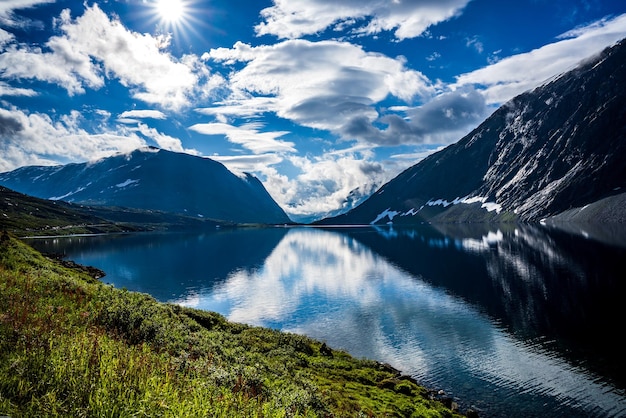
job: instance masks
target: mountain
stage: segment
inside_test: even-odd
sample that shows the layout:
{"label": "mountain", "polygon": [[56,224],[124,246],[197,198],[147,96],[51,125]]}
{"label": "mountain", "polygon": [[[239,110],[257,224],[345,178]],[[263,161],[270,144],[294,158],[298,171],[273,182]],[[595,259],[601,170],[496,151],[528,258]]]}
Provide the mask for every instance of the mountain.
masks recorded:
{"label": "mountain", "polygon": [[607,220],[626,221],[626,120],[626,39],[581,63],[578,67],[512,99],[497,110],[478,127],[459,141],[430,156],[408,169],[386,184],[359,206],[342,215],[322,220],[319,224],[412,224],[428,221],[503,221],[512,220],[531,221],[562,214],[562,220]]}
{"label": "mountain", "polygon": [[238,177],[221,164],[210,159],[147,147],[125,154],[119,154],[91,162],[58,166],[31,166],[19,168],[13,171],[0,174],[0,184],[24,194],[51,200],[60,200],[84,205],[131,208],[172,213],[205,219],[212,219],[238,223],[263,223],[270,224],[287,223],[291,220],[271,197],[258,179],[246,173],[245,177]]}

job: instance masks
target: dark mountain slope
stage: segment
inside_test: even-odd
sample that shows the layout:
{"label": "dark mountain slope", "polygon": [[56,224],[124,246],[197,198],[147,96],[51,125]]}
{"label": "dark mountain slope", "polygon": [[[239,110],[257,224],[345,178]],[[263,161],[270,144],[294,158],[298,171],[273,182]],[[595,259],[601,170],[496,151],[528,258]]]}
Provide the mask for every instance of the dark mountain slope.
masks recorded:
{"label": "dark mountain slope", "polygon": [[288,217],[267,192],[259,180],[249,174],[244,178],[237,177],[218,162],[204,158],[152,148],[144,148],[128,154],[120,154],[93,162],[51,167],[23,167],[11,172],[0,174],[0,183],[17,191],[37,197],[95,206],[114,206],[168,212],[201,218],[206,218],[241,223],[283,223],[290,222]]}
{"label": "dark mountain slope", "polygon": [[219,225],[227,227],[233,224],[228,223],[158,211],[115,207],[95,207],[37,198],[19,193],[7,188],[0,186],[0,230],[6,230],[18,236],[41,236],[79,234],[92,234],[163,230],[181,230],[213,228]]}
{"label": "dark mountain slope", "polygon": [[75,209],[70,205],[63,202],[55,202],[28,196],[0,186],[0,229],[10,231],[18,235],[46,235],[68,233],[83,233],[120,232],[128,229],[99,217]]}
{"label": "dark mountain slope", "polygon": [[322,224],[400,223],[417,223],[423,221],[437,221],[536,220],[599,201],[604,198],[626,192],[626,41],[621,42],[580,64],[577,68],[511,100],[496,111],[477,128],[458,142],[430,156],[393,179],[362,204],[344,215],[323,220]]}

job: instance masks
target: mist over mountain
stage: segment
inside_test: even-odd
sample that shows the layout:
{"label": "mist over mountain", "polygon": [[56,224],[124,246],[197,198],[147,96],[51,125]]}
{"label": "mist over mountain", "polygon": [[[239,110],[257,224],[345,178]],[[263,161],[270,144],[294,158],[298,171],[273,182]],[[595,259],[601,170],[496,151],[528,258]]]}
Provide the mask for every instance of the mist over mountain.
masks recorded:
{"label": "mist over mountain", "polygon": [[278,224],[291,222],[289,218],[272,198],[258,179],[248,173],[243,178],[235,175],[218,162],[205,158],[148,147],[139,149],[127,154],[119,154],[91,162],[58,166],[28,166],[0,174],[0,184],[18,192],[45,199],[58,200],[92,206],[111,206],[168,212],[206,219],[212,219],[240,223],[255,223]]}
{"label": "mist over mountain", "polygon": [[574,69],[550,80],[538,88],[519,95],[502,106],[473,131],[456,143],[430,156],[408,169],[386,184],[359,206],[342,215],[322,220],[320,224],[408,224],[429,221],[471,221],[538,220],[557,215],[563,220],[579,220],[625,221],[624,209],[626,201],[626,40],[622,41],[586,60]]}

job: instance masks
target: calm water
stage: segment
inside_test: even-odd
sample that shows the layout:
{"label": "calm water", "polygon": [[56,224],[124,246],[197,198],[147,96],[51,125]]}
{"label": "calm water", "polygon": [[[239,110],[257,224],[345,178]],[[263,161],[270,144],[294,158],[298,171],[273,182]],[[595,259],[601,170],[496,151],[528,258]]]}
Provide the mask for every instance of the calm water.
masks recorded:
{"label": "calm water", "polygon": [[478,409],[482,417],[626,417],[626,365],[623,346],[626,294],[626,235],[612,228],[605,231],[557,231],[535,226],[476,228],[449,226],[443,229],[344,228],[340,229],[288,228],[247,229],[198,233],[145,234],[41,239],[30,242],[42,251],[65,253],[72,260],[106,270],[104,281],[121,288],[149,293],[159,300],[219,312],[231,320],[305,334],[358,356],[387,362],[431,388],[443,390],[463,406]]}

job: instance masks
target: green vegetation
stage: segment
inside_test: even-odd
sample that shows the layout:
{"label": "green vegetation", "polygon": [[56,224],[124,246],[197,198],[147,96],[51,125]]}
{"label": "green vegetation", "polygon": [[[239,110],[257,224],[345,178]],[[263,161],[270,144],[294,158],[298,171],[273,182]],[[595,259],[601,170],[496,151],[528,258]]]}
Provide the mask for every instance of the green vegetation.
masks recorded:
{"label": "green vegetation", "polygon": [[302,336],[228,322],[220,315],[157,302],[147,295],[114,289],[87,275],[84,270],[68,268],[42,255],[4,232],[0,237],[0,416],[23,417],[119,417],[136,416],[181,417],[354,417],[359,416],[410,417],[454,417],[459,415],[429,397],[428,392],[391,368],[372,361],[356,359],[341,351],[326,352],[320,343]]}
{"label": "green vegetation", "polygon": [[0,228],[6,229],[19,236],[34,235],[56,235],[116,232],[121,232],[125,229],[120,226],[89,213],[80,212],[75,206],[59,201],[51,201],[24,195],[0,186]]}
{"label": "green vegetation", "polygon": [[78,205],[64,202],[41,199],[19,193],[4,187],[0,186],[0,228],[9,231],[17,236],[43,236],[79,234],[95,234],[180,229],[214,228],[218,225],[226,227],[234,225],[232,223],[150,210],[114,207],[103,207]]}

